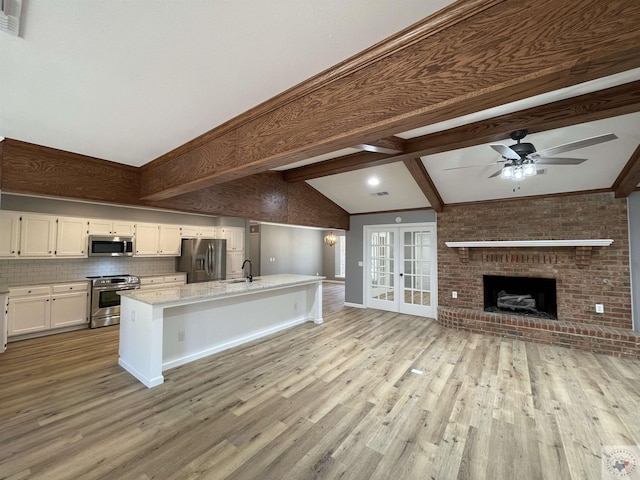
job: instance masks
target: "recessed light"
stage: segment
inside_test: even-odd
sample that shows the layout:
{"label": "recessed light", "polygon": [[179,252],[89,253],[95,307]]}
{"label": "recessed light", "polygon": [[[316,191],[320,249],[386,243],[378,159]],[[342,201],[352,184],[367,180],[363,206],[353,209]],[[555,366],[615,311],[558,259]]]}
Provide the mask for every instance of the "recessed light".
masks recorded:
{"label": "recessed light", "polygon": [[373,177],[369,179],[368,182],[369,185],[374,186],[378,185],[380,183],[379,179]]}

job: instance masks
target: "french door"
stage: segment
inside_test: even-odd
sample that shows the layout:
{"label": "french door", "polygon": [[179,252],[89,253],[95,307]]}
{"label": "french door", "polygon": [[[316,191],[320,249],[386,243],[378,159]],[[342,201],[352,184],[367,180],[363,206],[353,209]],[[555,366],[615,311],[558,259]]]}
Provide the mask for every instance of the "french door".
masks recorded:
{"label": "french door", "polygon": [[436,237],[434,224],[421,224],[417,225],[365,227],[365,303],[367,307],[435,318],[437,303],[437,290]]}

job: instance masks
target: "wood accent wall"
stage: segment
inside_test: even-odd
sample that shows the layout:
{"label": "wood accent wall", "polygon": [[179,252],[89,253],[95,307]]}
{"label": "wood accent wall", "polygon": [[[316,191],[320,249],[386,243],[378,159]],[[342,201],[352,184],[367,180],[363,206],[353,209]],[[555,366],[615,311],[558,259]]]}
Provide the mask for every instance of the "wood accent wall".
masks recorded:
{"label": "wood accent wall", "polygon": [[305,183],[297,185],[285,182],[281,172],[270,172],[246,177],[242,179],[179,196],[169,200],[158,202],[145,202],[139,199],[141,169],[116,163],[18,141],[8,139],[0,143],[0,172],[5,172],[0,178],[0,190],[7,192],[39,195],[138,206],[151,206],[173,210],[212,215],[234,216],[263,221],[329,228],[349,229],[349,214]]}
{"label": "wood accent wall", "polygon": [[123,204],[142,205],[139,199],[140,185],[140,174],[137,168],[95,158],[6,138],[2,166],[2,190],[13,193],[34,194]]}
{"label": "wood accent wall", "polygon": [[344,210],[305,183],[293,184],[285,181],[281,172],[266,172],[202,189],[175,197],[171,199],[147,203],[148,205],[163,208],[171,208],[187,212],[215,215],[229,215],[270,222],[340,229],[349,229],[349,214]]}
{"label": "wood accent wall", "polygon": [[[560,11],[556,0],[505,0],[495,1],[457,2],[472,5],[472,14],[459,4],[457,12],[446,10],[446,27],[435,16],[407,31],[402,39],[394,38],[394,50],[345,73],[341,71],[328,81],[300,96],[286,94],[272,100],[247,122],[246,117],[207,133],[207,140],[194,143],[193,148],[183,147],[179,155],[152,162],[143,169],[143,197],[157,201],[199,188],[220,183],[299,160],[481,110],[640,66],[640,3],[635,0],[579,0],[563,3]],[[177,178],[167,174],[178,168],[169,164],[191,165],[191,171],[182,171]],[[214,145],[234,145],[235,155],[223,149],[221,154]],[[425,24],[434,29],[432,35],[424,32]],[[410,35],[421,30],[422,36]]]}

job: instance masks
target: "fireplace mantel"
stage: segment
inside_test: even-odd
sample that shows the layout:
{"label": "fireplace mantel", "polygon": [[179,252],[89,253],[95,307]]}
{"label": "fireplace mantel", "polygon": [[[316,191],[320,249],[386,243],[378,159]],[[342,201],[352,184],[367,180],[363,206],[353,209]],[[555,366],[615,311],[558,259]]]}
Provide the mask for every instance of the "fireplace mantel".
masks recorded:
{"label": "fireplace mantel", "polygon": [[476,248],[483,247],[487,248],[494,247],[569,247],[588,246],[592,247],[597,246],[608,246],[613,243],[613,239],[569,239],[567,240],[533,240],[511,241],[475,241],[453,242],[445,242],[448,247],[455,247]]}
{"label": "fireplace mantel", "polygon": [[469,248],[494,248],[498,247],[507,248],[523,248],[527,247],[531,248],[550,247],[576,247],[576,264],[580,269],[590,265],[591,251],[592,247],[610,246],[614,241],[611,239],[567,239],[563,240],[527,240],[505,241],[473,241],[451,242],[445,242],[447,247],[458,248],[459,259],[463,263],[469,263]]}

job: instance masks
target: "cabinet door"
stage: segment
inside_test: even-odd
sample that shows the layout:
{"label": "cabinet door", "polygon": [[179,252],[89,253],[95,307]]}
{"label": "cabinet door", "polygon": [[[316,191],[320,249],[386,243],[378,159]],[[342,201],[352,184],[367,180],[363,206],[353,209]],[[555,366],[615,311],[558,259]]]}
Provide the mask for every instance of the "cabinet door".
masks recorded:
{"label": "cabinet door", "polygon": [[135,255],[140,256],[154,256],[158,254],[158,225],[154,224],[142,224],[138,223],[136,227],[135,245],[136,251]]}
{"label": "cabinet door", "polygon": [[128,235],[133,236],[135,232],[135,224],[130,222],[126,222],[114,221],[113,223],[113,227],[112,231],[114,235]]}
{"label": "cabinet door", "polygon": [[18,254],[22,257],[52,257],[54,250],[53,246],[55,239],[55,217],[40,215],[22,214],[20,221],[20,246]]}
{"label": "cabinet door", "polygon": [[74,218],[65,218],[61,217],[57,219],[57,234],[55,255],[59,257],[87,257],[87,234],[88,222],[86,219]]}
{"label": "cabinet door", "polygon": [[91,219],[93,220],[89,220],[89,235],[112,235],[112,222],[109,220],[95,219]]}
{"label": "cabinet door", "polygon": [[200,234],[202,237],[209,238],[217,238],[216,231],[216,227],[210,226],[212,227],[200,227]]}
{"label": "cabinet door", "polygon": [[51,313],[50,328],[57,328],[75,325],[82,325],[88,323],[88,297],[86,292],[76,292],[72,293],[58,294],[52,296],[51,301]]}
{"label": "cabinet door", "polygon": [[181,237],[184,238],[194,238],[201,235],[200,234],[199,227],[191,226],[182,226],[181,229]]}
{"label": "cabinet door", "polygon": [[243,251],[245,250],[244,239],[245,233],[245,229],[243,228],[234,228],[233,235],[233,243],[236,251]]}
{"label": "cabinet door", "polygon": [[242,268],[242,264],[244,260],[244,256],[243,252],[227,252],[227,278],[230,279],[237,278],[241,278],[244,276]]}
{"label": "cabinet door", "polygon": [[8,336],[18,335],[46,330],[50,327],[50,295],[37,295],[35,296],[9,298],[8,321]]}
{"label": "cabinet door", "polygon": [[16,213],[4,211],[6,212],[0,212],[0,257],[5,257],[12,258],[17,256],[18,246],[19,224],[19,215]]}
{"label": "cabinet door", "polygon": [[180,227],[175,225],[159,225],[159,246],[158,248],[160,255],[179,256],[181,248],[181,234]]}

